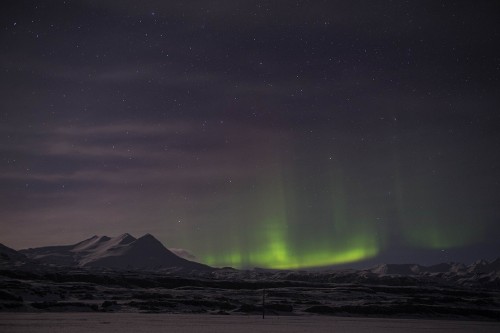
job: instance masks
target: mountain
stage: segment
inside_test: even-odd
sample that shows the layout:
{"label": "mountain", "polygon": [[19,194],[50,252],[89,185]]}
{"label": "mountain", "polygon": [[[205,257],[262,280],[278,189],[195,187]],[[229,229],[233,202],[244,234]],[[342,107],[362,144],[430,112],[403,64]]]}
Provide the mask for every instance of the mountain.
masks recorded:
{"label": "mountain", "polygon": [[471,273],[483,273],[500,272],[500,258],[497,258],[497,259],[491,262],[489,262],[485,260],[479,260],[475,262],[471,265],[467,267],[467,271]]}
{"label": "mountain", "polygon": [[25,262],[28,258],[24,255],[15,250],[8,247],[2,244],[0,244],[0,263],[6,263]]}
{"label": "mountain", "polygon": [[458,263],[442,263],[430,266],[424,266],[416,264],[381,264],[366,270],[369,272],[379,275],[400,275],[404,276],[413,275],[424,275],[444,273],[451,274],[457,274],[461,275],[468,274],[481,274],[500,273],[500,257],[490,262],[486,260],[479,260],[469,265]]}
{"label": "mountain", "polygon": [[416,264],[381,264],[370,269],[369,271],[376,274],[381,275],[394,275],[392,274],[401,275],[412,275],[420,273],[421,266]]}
{"label": "mountain", "polygon": [[192,253],[185,249],[179,248],[169,248],[169,250],[179,257],[192,261],[198,261],[195,259],[197,259],[195,255],[192,254]]}
{"label": "mountain", "polygon": [[129,234],[125,233],[117,237],[112,238],[107,236],[94,236],[90,238],[73,245],[41,247],[22,250],[20,252],[30,258],[48,264],[70,266],[102,268],[117,269],[170,269],[174,268],[182,270],[197,270],[204,271],[213,269],[208,266],[181,258],[170,251],[159,241],[153,235],[147,234],[137,239]]}

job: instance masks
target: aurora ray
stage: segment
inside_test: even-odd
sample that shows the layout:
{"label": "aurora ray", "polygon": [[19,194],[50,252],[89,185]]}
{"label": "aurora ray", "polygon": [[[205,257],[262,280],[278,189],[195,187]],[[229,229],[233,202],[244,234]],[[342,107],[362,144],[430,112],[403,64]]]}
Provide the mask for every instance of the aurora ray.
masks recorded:
{"label": "aurora ray", "polygon": [[[249,239],[246,243],[252,246],[225,245],[221,252],[205,256],[203,262],[215,266],[230,266],[240,268],[257,267],[279,269],[295,269],[328,266],[355,262],[376,256],[379,252],[379,247],[376,230],[359,216],[351,216],[346,213],[344,194],[342,193],[340,176],[331,176],[332,182],[331,200],[325,200],[326,204],[316,208],[324,211],[321,215],[316,212],[315,216],[329,216],[330,222],[318,221],[310,221],[311,225],[296,220],[306,217],[304,212],[300,213],[300,202],[307,201],[303,194],[299,193],[298,185],[293,182],[294,173],[289,170],[281,162],[281,168],[275,167],[261,182],[262,186],[261,191],[254,202],[259,202],[259,206],[252,209],[252,230],[249,234],[237,236]],[[303,229],[312,227],[321,229],[312,234]],[[335,170],[330,174],[337,175],[339,171]],[[284,174],[292,178],[286,180]],[[271,165],[280,165],[279,162]]]}

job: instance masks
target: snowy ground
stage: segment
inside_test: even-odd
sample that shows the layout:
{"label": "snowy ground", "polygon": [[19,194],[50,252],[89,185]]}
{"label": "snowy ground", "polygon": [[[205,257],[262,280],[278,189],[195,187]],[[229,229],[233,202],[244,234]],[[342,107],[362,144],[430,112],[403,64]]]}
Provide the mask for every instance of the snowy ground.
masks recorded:
{"label": "snowy ground", "polygon": [[473,332],[477,333],[500,332],[500,323],[494,322],[454,321],[406,319],[341,318],[337,317],[313,316],[299,316],[271,317],[264,320],[258,316],[238,316],[151,314],[123,313],[0,313],[0,333],[19,332],[27,333],[34,332],[40,333],[51,332],[118,332],[122,333],[135,332],[146,332],[150,333],[161,332],[237,332],[241,333],[248,332],[256,333],[261,332],[284,332],[288,333],[301,332],[368,332],[372,333],[383,332],[421,332],[425,330],[431,330],[435,332]]}

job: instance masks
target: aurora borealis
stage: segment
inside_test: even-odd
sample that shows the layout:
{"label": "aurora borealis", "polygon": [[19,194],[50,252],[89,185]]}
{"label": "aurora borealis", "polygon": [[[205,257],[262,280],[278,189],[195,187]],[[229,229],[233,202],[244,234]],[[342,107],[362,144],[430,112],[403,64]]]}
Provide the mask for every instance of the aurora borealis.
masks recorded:
{"label": "aurora borealis", "polygon": [[63,1],[2,1],[0,120],[0,243],[16,248],[75,243],[92,235],[153,234],[168,247],[186,249],[201,262],[219,267],[297,269],[342,265],[351,266],[385,262],[423,264],[497,257],[500,252],[500,128],[500,60],[499,31],[494,2],[392,1],[160,1],[69,0]]}
{"label": "aurora borealis", "polygon": [[[229,246],[225,244],[219,249],[214,251],[216,255],[203,258],[206,263],[219,266],[248,267],[254,265],[259,267],[284,269],[314,267],[353,262],[373,257],[379,252],[380,240],[376,229],[360,215],[351,216],[347,215],[342,192],[334,189],[341,186],[337,179],[332,179],[332,191],[326,189],[320,194],[314,193],[315,198],[301,197],[302,187],[297,187],[298,175],[290,175],[289,182],[282,177],[289,172],[275,171],[263,179],[263,187],[255,200],[250,200],[252,207],[248,207],[248,222],[244,224],[246,230],[229,233],[241,237]],[[309,203],[304,208],[303,203]],[[308,228],[315,228],[313,232]],[[330,177],[328,174],[321,177]]]}

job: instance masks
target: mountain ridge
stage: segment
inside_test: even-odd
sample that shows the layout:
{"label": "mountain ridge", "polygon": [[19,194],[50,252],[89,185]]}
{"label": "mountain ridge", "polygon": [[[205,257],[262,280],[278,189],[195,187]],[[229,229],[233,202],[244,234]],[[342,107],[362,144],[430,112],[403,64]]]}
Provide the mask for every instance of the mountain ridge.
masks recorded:
{"label": "mountain ridge", "polygon": [[[4,263],[17,261],[21,262],[27,260],[44,264],[60,266],[117,269],[161,270],[174,268],[205,271],[216,269],[206,265],[191,261],[178,255],[165,247],[162,243],[149,233],[137,238],[127,233],[115,237],[101,236],[96,235],[72,245],[59,245],[25,249],[17,251],[4,245],[0,244],[0,256]],[[381,276],[406,276],[433,275],[440,274],[462,276],[468,275],[487,274],[494,278],[500,278],[500,257],[490,261],[483,259],[478,260],[469,265],[453,262],[441,263],[428,266],[417,264],[380,264],[369,268],[355,270]]]}
{"label": "mountain ridge", "polygon": [[426,266],[418,264],[380,264],[364,270],[380,275],[401,275],[405,276],[410,275],[435,274],[440,273],[489,273],[496,272],[500,273],[500,258],[497,258],[491,261],[483,259],[477,261],[469,265],[454,262],[442,263]]}
{"label": "mountain ridge", "polygon": [[36,260],[45,264],[79,267],[118,269],[164,269],[175,268],[185,270],[208,270],[212,269],[211,267],[179,257],[169,250],[158,240],[152,234],[146,234],[141,237],[136,238],[127,233],[115,237],[101,236],[96,235],[72,245],[52,246],[24,249],[17,252],[33,260]]}

